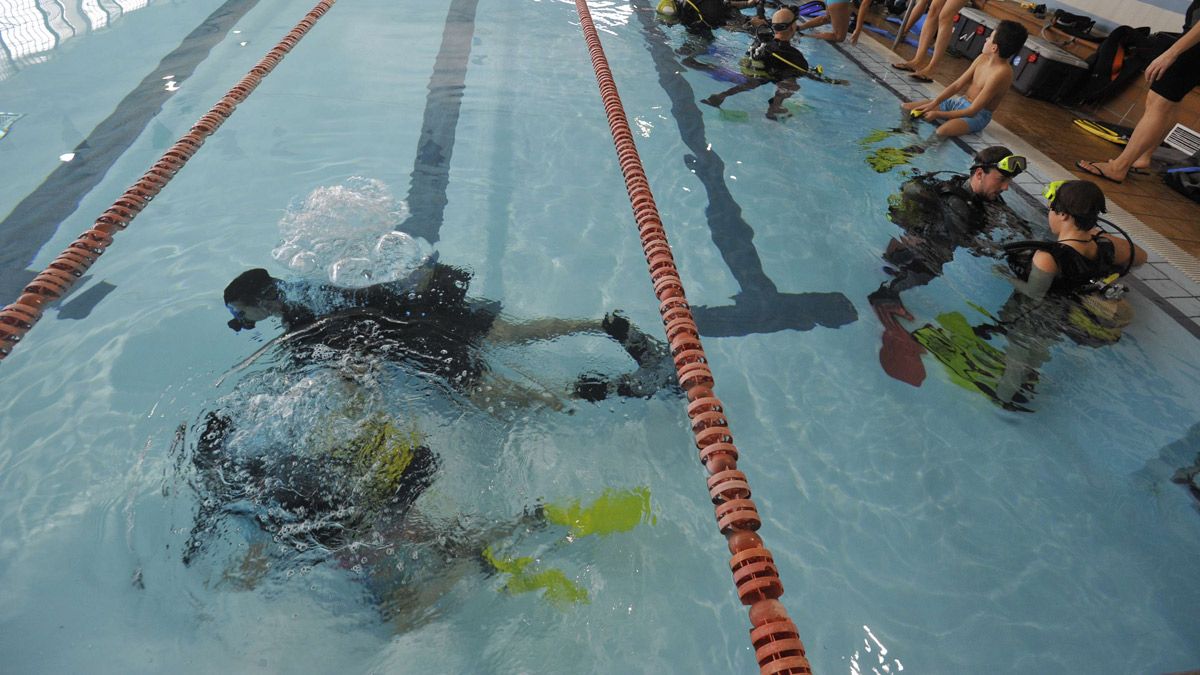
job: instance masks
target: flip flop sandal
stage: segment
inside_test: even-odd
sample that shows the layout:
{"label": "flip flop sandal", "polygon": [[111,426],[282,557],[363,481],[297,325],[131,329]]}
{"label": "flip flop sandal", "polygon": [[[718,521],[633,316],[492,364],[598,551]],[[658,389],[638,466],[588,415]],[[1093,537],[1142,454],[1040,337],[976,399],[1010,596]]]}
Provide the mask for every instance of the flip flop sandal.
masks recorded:
{"label": "flip flop sandal", "polygon": [[1123,181],[1111,177],[1104,173],[1095,162],[1090,162],[1083,160],[1077,160],[1075,167],[1079,170],[1085,173],[1120,185]]}

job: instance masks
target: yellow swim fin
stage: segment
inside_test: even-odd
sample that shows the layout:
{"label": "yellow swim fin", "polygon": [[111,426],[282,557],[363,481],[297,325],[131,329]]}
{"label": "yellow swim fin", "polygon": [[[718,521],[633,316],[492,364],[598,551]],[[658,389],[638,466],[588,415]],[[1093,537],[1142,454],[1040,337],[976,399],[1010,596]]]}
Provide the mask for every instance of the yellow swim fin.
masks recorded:
{"label": "yellow swim fin", "polygon": [[650,491],[647,486],[625,490],[606,489],[591,505],[584,505],[578,499],[556,504],[546,504],[544,508],[545,517],[548,522],[570,528],[572,536],[577,538],[595,534],[602,536],[631,530],[643,522],[655,523],[650,506]]}
{"label": "yellow swim fin", "polygon": [[1125,145],[1128,141],[1128,136],[1120,132],[1110,128],[1100,123],[1084,119],[1076,119],[1072,122],[1078,127],[1086,132],[1118,145]]}

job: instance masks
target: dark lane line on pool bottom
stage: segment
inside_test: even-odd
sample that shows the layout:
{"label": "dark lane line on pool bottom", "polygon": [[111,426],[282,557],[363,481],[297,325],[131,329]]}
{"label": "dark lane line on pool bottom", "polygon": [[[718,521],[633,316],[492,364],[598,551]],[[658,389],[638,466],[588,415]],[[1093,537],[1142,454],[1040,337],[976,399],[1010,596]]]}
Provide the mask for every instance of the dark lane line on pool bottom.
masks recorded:
{"label": "dark lane line on pool bottom", "polygon": [[448,12],[442,39],[428,87],[428,96],[408,193],[409,217],[397,229],[410,235],[423,237],[432,245],[438,241],[448,199],[449,168],[454,146],[474,30],[478,0],[453,0]]}
{"label": "dark lane line on pool bottom", "polygon": [[[177,82],[186,79],[248,11],[258,4],[258,0],[228,0],[189,33],[175,49],[162,58],[159,63],[75,149],[73,161],[60,163],[37,188],[24,198],[0,224],[0,298],[7,302],[18,297],[28,283],[38,272],[27,269],[40,250],[56,233],[60,225],[77,210],[82,199],[99,184],[114,164],[143,132],[173,94],[164,87],[164,75],[171,75]],[[83,319],[115,286],[103,282],[65,304],[59,318]]]}
{"label": "dark lane line on pool bottom", "polygon": [[684,70],[656,21],[656,11],[644,0],[633,3],[644,30],[660,84],[671,100],[673,116],[679,128],[682,139],[691,152],[683,159],[704,185],[708,200],[705,212],[712,239],[740,289],[732,298],[734,304],[722,306],[692,306],[693,315],[703,336],[728,337],[788,330],[810,330],[819,325],[835,329],[857,320],[857,313],[849,298],[838,292],[781,293],[765,272],[753,241],[754,230],[743,218],[741,209],[725,182],[725,166],[720,156],[709,148],[703,117],[692,88],[680,73]]}

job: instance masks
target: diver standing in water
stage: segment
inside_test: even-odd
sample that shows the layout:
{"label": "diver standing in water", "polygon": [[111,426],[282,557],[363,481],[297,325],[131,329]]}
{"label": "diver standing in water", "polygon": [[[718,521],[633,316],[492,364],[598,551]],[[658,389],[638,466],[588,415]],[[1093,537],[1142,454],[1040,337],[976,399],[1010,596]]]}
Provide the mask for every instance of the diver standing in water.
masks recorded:
{"label": "diver standing in water", "polygon": [[1146,261],[1148,255],[1123,232],[1119,237],[1102,229],[1098,215],[1107,211],[1104,193],[1095,183],[1082,180],[1051,182],[1044,194],[1050,202],[1048,222],[1054,241],[1020,241],[1005,245],[1015,291],[999,312],[997,325],[982,327],[1006,334],[1008,341],[1002,374],[993,393],[1002,405],[1025,403],[1025,393],[1037,377],[1037,369],[1050,358],[1049,348],[1064,335],[1081,345],[1100,346],[1117,341],[1121,329],[1132,320],[1132,311],[1122,297],[1124,289],[1115,282]]}
{"label": "diver standing in water", "polygon": [[[793,10],[785,7],[772,14],[770,28],[764,26],[747,53],[749,75],[747,80],[726,90],[702,99],[702,103],[719,108],[728,97],[751,90],[772,82],[776,83],[776,91],[769,103],[766,117],[773,120],[780,119],[788,114],[783,102],[799,91],[798,77],[806,77],[833,84],[846,84],[842,81],[826,78],[816,69],[811,69],[803,54],[790,42],[796,33],[797,16]],[[686,65],[703,68],[712,67],[694,60]]]}
{"label": "diver standing in water", "polygon": [[886,373],[907,383],[918,387],[926,375],[920,358],[924,350],[898,322],[898,318],[913,320],[900,298],[902,291],[927,284],[942,273],[943,266],[952,260],[957,249],[965,248],[977,255],[999,256],[1000,248],[988,235],[1000,229],[1005,235],[1030,234],[1029,226],[1003,203],[1001,196],[1010,186],[1012,180],[1026,168],[1026,160],[1002,146],[991,146],[976,153],[967,174],[943,176],[944,172],[920,175],[906,182],[898,195],[890,199],[889,218],[904,230],[904,234],[889,241],[883,257],[891,266],[887,271],[893,276],[867,297],[884,328],[880,360]]}

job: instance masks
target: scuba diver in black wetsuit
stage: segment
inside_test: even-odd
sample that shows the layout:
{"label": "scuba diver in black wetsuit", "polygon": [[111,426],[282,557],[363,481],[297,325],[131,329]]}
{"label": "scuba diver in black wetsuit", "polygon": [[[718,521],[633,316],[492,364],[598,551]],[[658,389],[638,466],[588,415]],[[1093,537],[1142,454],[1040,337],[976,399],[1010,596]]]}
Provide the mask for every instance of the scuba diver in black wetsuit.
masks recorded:
{"label": "scuba diver in black wetsuit", "polygon": [[922,348],[898,322],[898,318],[913,320],[900,298],[901,292],[928,283],[942,273],[943,266],[952,260],[957,248],[966,248],[975,255],[999,256],[1000,248],[989,236],[998,231],[1005,237],[1019,234],[1030,236],[1030,227],[1002,202],[1001,195],[1026,166],[1025,158],[1013,155],[1005,146],[991,146],[976,154],[967,175],[942,172],[918,176],[905,183],[900,193],[889,199],[889,218],[905,231],[899,240],[891,238],[883,257],[891,266],[887,271],[893,276],[867,297],[884,326],[883,343],[879,358],[886,373],[900,380],[918,387],[926,375],[921,360]]}
{"label": "scuba diver in black wetsuit", "polygon": [[688,32],[707,40],[713,39],[713,30],[727,26],[740,27],[748,22],[749,18],[741,14],[740,10],[756,5],[762,7],[762,0],[674,0],[674,17],[683,24]]}
{"label": "scuba diver in black wetsuit", "polygon": [[674,366],[666,345],[642,332],[618,312],[597,320],[542,319],[515,324],[499,316],[499,303],[467,298],[470,276],[466,271],[431,260],[402,281],[354,289],[274,279],[264,269],[252,269],[239,276],[225,289],[224,302],[234,318],[228,324],[235,330],[254,328],[256,323],[274,315],[280,317],[286,332],[285,341],[294,360],[306,361],[318,354],[360,353],[366,356],[417,363],[422,370],[445,379],[458,390],[474,398],[499,391],[501,397],[512,403],[540,401],[558,409],[563,403],[547,393],[527,391],[490,373],[481,356],[481,345],[524,343],[583,333],[603,333],[613,338],[635,361],[639,368],[614,380],[590,373],[582,377],[571,396],[595,402],[612,395],[643,398],[676,386]]}
{"label": "scuba diver in black wetsuit", "polygon": [[[537,510],[515,521],[468,532],[432,532],[425,517],[409,518],[409,511],[439,474],[439,459],[413,422],[401,422],[394,411],[404,398],[380,392],[379,379],[392,372],[370,367],[384,361],[403,365],[404,380],[414,377],[504,407],[543,403],[558,409],[563,404],[543,392],[527,392],[491,373],[481,351],[485,345],[528,342],[584,333],[605,333],[638,363],[638,370],[615,377],[586,372],[573,386],[570,396],[596,402],[611,396],[650,397],[660,391],[678,391],[674,366],[666,345],[642,332],[622,315],[613,312],[600,321],[547,319],[513,324],[500,316],[498,302],[468,299],[469,273],[431,259],[402,281],[355,289],[276,279],[260,268],[241,273],[225,290],[224,301],[233,318],[227,324],[237,332],[278,316],[287,332],[279,340],[282,368],[253,373],[224,404],[204,415],[189,462],[201,503],[182,559],[188,564],[201,553],[229,515],[249,517],[280,545],[314,563],[332,559],[348,566],[354,564],[356,547],[380,537],[431,551],[433,557],[450,563],[478,561],[482,548],[522,529],[545,524]],[[396,577],[396,571],[381,570],[385,578]]]}
{"label": "scuba diver in black wetsuit", "polygon": [[996,385],[994,396],[1004,406],[1026,403],[1039,367],[1050,358],[1049,347],[1065,335],[1078,344],[1092,347],[1111,344],[1120,338],[1120,330],[1132,320],[1132,311],[1122,297],[1125,289],[1115,281],[1146,261],[1146,253],[1118,228],[1121,237],[1103,230],[1098,215],[1107,211],[1103,191],[1091,181],[1056,181],[1048,186],[1044,195],[1050,202],[1049,225],[1055,241],[1017,241],[1004,245],[1015,291],[999,312],[997,324],[975,327],[976,334],[1004,333],[1008,340],[1002,375]]}
{"label": "scuba diver in black wetsuit", "polygon": [[[770,27],[763,26],[747,53],[745,61],[748,79],[726,90],[702,99],[702,103],[719,108],[728,97],[774,82],[777,90],[769,103],[766,117],[773,120],[785,117],[788,113],[783,103],[799,90],[798,77],[806,77],[831,84],[846,84],[845,81],[826,78],[818,68],[811,68],[802,53],[789,42],[796,33],[796,15],[794,10],[785,7],[776,11],[772,16]],[[713,69],[717,67],[692,58],[684,61],[685,65],[702,70]]]}

